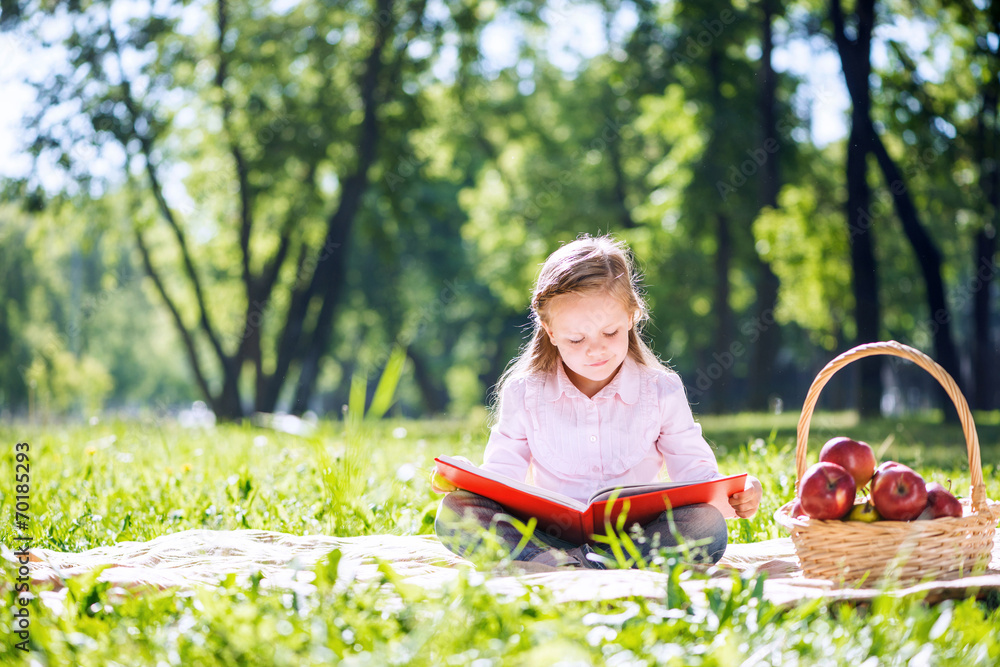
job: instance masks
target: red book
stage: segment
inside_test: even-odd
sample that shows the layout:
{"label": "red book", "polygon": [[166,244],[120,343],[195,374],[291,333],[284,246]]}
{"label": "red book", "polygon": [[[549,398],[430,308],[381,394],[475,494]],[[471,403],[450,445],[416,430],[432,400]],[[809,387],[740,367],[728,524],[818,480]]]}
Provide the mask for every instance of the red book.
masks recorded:
{"label": "red book", "polygon": [[727,519],[736,515],[728,500],[730,496],[744,490],[746,473],[705,481],[656,483],[606,488],[594,493],[585,504],[564,495],[485,470],[462,460],[447,456],[435,458],[437,473],[456,486],[496,501],[512,515],[525,522],[534,516],[539,524],[536,529],[575,543],[587,542],[593,534],[606,534],[606,522],[616,527],[619,515],[626,511],[627,525],[637,522],[643,524],[653,520],[668,507],[678,507],[699,503],[708,503],[718,508]]}

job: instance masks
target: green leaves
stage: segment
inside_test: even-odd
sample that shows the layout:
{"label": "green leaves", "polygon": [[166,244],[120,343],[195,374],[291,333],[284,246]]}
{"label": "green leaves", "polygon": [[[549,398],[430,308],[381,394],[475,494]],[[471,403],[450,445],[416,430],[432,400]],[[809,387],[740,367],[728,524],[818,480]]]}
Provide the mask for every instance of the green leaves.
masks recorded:
{"label": "green leaves", "polygon": [[324,591],[332,589],[337,580],[339,568],[339,564],[343,555],[341,549],[334,549],[318,562],[314,569],[316,576],[315,584],[319,590]]}
{"label": "green leaves", "polygon": [[406,361],[406,351],[402,346],[396,345],[393,349],[379,379],[372,401],[366,416],[371,419],[381,419],[388,411],[393,401],[396,389],[402,377]]}
{"label": "green leaves", "polygon": [[359,372],[354,374],[351,379],[347,418],[357,429],[364,420],[379,420],[387,413],[393,402],[396,390],[403,375],[407,356],[405,348],[399,345],[395,345],[390,353],[378,379],[371,403],[366,410],[368,379],[367,375]]}
{"label": "green leaves", "polygon": [[818,179],[813,183],[800,186],[787,184],[780,193],[779,208],[764,208],[752,224],[757,250],[781,280],[777,317],[780,322],[794,322],[809,332],[816,343],[831,351],[836,347],[851,319],[851,271],[848,259],[849,241],[842,210],[827,198],[834,186]]}

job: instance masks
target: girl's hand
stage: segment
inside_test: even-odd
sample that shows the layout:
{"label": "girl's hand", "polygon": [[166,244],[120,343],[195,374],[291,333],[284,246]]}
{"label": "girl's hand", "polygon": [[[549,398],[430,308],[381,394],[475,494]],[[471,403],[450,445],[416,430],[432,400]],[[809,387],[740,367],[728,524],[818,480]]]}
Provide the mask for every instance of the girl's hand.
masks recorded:
{"label": "girl's hand", "polygon": [[730,496],[729,500],[738,517],[743,518],[749,518],[753,516],[757,510],[763,495],[762,486],[759,480],[751,475],[747,475],[744,491]]}
{"label": "girl's hand", "polygon": [[[431,487],[434,492],[439,494],[448,493],[457,490],[458,487],[453,484],[438,473],[436,466],[431,472],[430,479]],[[454,458],[461,460],[474,466],[470,460],[462,456],[455,456]]]}
{"label": "girl's hand", "polygon": [[440,494],[449,493],[457,489],[457,487],[438,473],[436,469],[431,471],[430,479],[431,487],[434,492]]}

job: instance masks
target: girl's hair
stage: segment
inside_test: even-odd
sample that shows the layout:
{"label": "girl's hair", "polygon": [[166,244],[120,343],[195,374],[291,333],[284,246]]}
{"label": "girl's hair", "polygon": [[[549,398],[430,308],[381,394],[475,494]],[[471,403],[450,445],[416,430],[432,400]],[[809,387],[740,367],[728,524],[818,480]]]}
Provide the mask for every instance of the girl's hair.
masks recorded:
{"label": "girl's hair", "polygon": [[633,255],[626,244],[610,236],[591,237],[585,234],[553,252],[544,262],[532,293],[531,306],[532,336],[528,342],[506,368],[497,385],[493,401],[495,406],[494,417],[498,414],[500,401],[507,383],[518,378],[552,372],[560,359],[557,348],[552,344],[541,323],[549,323],[551,301],[554,297],[567,294],[587,295],[605,294],[619,301],[626,312],[633,315],[633,325],[628,334],[628,356],[643,366],[666,368],[641,337],[642,325],[649,320],[648,307],[640,290],[640,276],[635,268]]}

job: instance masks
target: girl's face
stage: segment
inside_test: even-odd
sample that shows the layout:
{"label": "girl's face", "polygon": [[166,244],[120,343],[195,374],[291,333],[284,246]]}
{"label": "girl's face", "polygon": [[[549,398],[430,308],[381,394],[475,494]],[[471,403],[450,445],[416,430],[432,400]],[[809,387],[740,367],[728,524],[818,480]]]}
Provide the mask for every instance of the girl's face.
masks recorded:
{"label": "girl's face", "polygon": [[632,317],[618,300],[604,294],[565,294],[553,298],[550,304],[548,322],[542,324],[553,345],[557,348],[571,381],[590,398],[611,381],[628,352],[628,335],[633,323]]}

